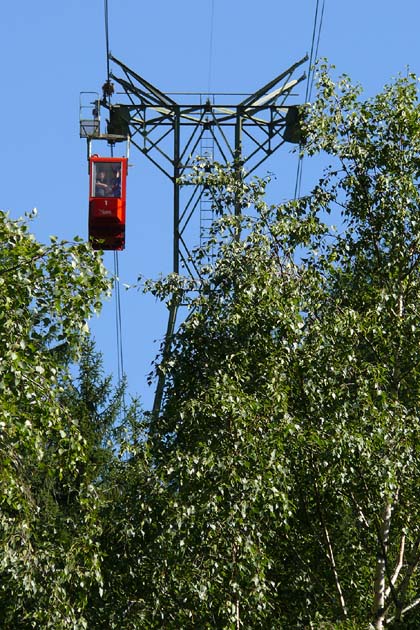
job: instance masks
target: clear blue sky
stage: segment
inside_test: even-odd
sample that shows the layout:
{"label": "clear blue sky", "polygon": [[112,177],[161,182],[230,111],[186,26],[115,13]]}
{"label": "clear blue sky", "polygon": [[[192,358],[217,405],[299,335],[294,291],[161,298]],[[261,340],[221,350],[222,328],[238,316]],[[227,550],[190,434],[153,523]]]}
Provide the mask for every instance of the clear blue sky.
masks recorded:
{"label": "clear blue sky", "polygon": [[[0,25],[0,41],[2,65],[2,180],[0,206],[16,217],[37,206],[39,214],[33,227],[37,237],[44,242],[53,234],[69,240],[76,234],[87,237],[88,183],[85,142],[78,135],[79,92],[99,91],[106,78],[104,0],[40,0],[17,0],[3,4]],[[316,0],[259,0],[163,0],[159,3],[141,0],[108,0],[110,52],[163,91],[209,91],[226,92],[253,92],[310,51]],[[378,92],[385,83],[408,68],[420,75],[420,49],[419,38],[420,6],[417,0],[402,0],[398,3],[381,0],[326,0],[319,53],[364,86],[367,96]],[[132,150],[128,190],[126,250],[119,255],[121,282],[132,284],[140,274],[152,278],[172,270],[172,200],[170,183],[137,152]],[[124,360],[131,392],[140,394],[147,408],[151,403],[154,391],[146,385],[146,377],[166,327],[166,311],[149,296],[132,291],[121,293]],[[117,373],[115,306],[112,300],[91,326],[108,372]],[[277,202],[291,195],[296,157],[284,148],[262,167],[261,175],[270,170],[277,176],[275,188]],[[316,168],[305,163],[304,178],[316,174]],[[113,254],[105,253],[105,264],[113,272]],[[108,149],[105,144],[97,151],[107,155]],[[212,47],[210,41],[212,12],[213,16]]]}

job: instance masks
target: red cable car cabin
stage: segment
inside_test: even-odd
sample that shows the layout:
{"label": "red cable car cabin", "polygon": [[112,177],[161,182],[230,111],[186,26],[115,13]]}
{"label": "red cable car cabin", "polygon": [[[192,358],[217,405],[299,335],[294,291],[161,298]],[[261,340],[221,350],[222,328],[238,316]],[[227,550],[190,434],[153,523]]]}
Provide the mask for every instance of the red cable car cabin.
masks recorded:
{"label": "red cable car cabin", "polygon": [[127,158],[99,157],[95,155],[89,158],[90,174],[89,215],[89,239],[94,250],[123,250],[125,246],[126,197]]}

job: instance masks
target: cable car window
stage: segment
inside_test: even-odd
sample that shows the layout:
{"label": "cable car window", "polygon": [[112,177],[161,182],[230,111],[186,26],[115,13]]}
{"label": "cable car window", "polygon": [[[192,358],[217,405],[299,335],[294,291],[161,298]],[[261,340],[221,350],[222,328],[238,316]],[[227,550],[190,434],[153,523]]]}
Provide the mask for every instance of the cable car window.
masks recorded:
{"label": "cable car window", "polygon": [[93,172],[92,173],[92,189],[91,193],[93,197],[121,197],[121,162],[101,162],[92,163]]}

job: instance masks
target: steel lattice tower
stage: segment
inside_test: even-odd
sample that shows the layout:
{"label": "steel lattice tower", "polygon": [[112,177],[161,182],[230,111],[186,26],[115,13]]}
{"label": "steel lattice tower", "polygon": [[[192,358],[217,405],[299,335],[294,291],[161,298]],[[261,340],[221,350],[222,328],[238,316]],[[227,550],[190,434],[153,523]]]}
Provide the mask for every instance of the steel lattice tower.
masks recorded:
{"label": "steel lattice tower", "polygon": [[[131,144],[147,157],[173,183],[173,272],[197,277],[199,271],[193,267],[191,251],[200,241],[198,216],[207,203],[203,198],[204,190],[202,186],[181,186],[180,180],[190,172],[203,147],[211,145],[211,160],[232,164],[241,177],[251,175],[263,162],[286,142],[299,142],[298,131],[299,105],[286,103],[296,85],[306,78],[305,73],[294,80],[293,74],[308,58],[304,57],[251,95],[217,94],[206,95],[194,93],[166,94],[140,76],[119,60],[109,54],[109,59],[118,70],[110,72],[110,77],[123,91],[124,102],[113,104],[105,96],[100,104],[109,110],[108,133],[100,137],[113,142],[129,138]],[[176,319],[176,307],[170,309],[165,346],[169,350]],[[165,383],[163,374],[158,383],[155,397],[154,412],[159,413]],[[89,138],[99,137],[98,126],[94,132],[85,134]]]}

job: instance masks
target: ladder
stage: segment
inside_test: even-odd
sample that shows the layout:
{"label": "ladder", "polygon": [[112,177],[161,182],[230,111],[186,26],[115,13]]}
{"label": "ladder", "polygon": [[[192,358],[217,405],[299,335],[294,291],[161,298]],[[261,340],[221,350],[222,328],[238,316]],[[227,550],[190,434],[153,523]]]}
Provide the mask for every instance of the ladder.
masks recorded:
{"label": "ladder", "polygon": [[[214,220],[214,215],[213,200],[210,191],[204,186],[203,186],[200,197],[200,247],[203,247],[207,242],[209,240],[211,227]],[[206,125],[204,122],[203,134],[202,132],[200,143],[200,157],[204,158],[211,163],[214,161],[215,140],[211,130],[210,124]],[[209,255],[209,263],[213,257],[213,251]],[[209,115],[206,115],[205,122],[209,121]],[[209,100],[207,96],[205,100]]]}

